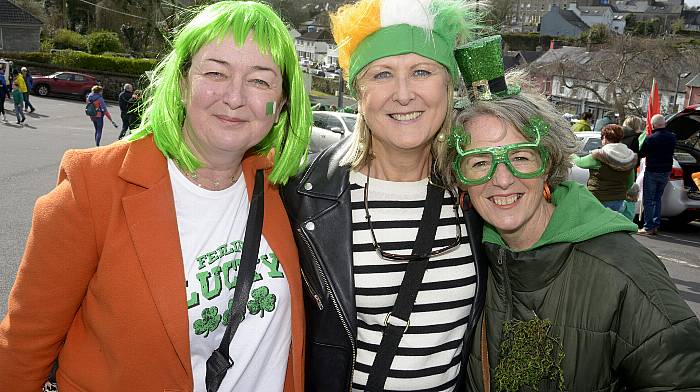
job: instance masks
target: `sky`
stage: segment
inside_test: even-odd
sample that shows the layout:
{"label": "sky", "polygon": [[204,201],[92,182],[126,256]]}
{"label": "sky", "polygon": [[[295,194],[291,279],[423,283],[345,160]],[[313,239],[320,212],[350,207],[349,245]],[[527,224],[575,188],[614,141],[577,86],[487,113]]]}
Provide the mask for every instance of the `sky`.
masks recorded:
{"label": "sky", "polygon": [[700,4],[700,0],[685,0],[687,1],[683,2],[689,6],[699,6]]}

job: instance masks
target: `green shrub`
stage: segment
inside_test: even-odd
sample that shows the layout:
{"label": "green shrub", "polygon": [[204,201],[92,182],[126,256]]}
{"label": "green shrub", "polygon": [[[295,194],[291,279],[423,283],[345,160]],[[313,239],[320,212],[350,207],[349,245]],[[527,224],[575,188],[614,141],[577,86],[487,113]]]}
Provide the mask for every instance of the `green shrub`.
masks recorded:
{"label": "green shrub", "polygon": [[15,61],[22,60],[59,66],[67,70],[82,70],[89,71],[127,74],[139,76],[154,68],[156,64],[156,60],[150,59],[133,59],[107,56],[95,55],[77,51],[69,50],[61,50],[53,53],[43,52],[24,52],[4,53],[3,55],[7,58]]}
{"label": "green shrub", "polygon": [[97,31],[87,35],[86,39],[88,51],[92,54],[100,54],[104,52],[123,52],[123,47],[116,33],[107,31]]}
{"label": "green shrub", "polygon": [[60,29],[55,32],[53,39],[53,44],[56,49],[64,49],[85,50],[87,46],[86,42],[85,37],[74,31],[69,30],[65,29]]}

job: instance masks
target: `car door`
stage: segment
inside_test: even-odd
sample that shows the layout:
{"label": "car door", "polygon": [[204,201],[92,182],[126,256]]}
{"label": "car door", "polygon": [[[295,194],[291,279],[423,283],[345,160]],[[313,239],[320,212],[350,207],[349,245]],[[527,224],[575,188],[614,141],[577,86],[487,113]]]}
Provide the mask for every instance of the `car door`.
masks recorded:
{"label": "car door", "polygon": [[70,93],[72,79],[72,74],[68,73],[58,73],[54,78],[53,83],[51,87],[52,92],[57,93]]}
{"label": "car door", "polygon": [[73,80],[71,84],[71,94],[81,94],[84,92],[85,88],[86,79],[83,75],[75,74],[73,76]]}

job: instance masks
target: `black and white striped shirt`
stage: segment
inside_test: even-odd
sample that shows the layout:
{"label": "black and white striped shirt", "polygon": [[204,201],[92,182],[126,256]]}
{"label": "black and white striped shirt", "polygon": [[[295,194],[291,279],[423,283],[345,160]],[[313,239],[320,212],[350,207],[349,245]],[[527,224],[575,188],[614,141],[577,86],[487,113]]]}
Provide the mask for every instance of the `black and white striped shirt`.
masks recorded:
{"label": "black and white striped shirt", "polygon": [[[465,226],[460,219],[462,237],[460,246],[447,253],[430,259],[410,319],[410,325],[400,343],[385,385],[386,391],[451,391],[455,389],[460,369],[462,346],[471,307],[475,296],[476,278],[472,255]],[[385,317],[392,309],[408,263],[381,259],[374,250],[368,223],[365,217],[364,198],[365,175],[354,171],[350,174],[353,232],[353,266],[355,281],[358,328],[357,354],[353,377],[353,391],[363,391],[381,339]],[[394,182],[370,179],[368,200],[371,218],[377,240],[384,251],[401,254],[411,254],[421,219],[427,191],[427,179],[415,182]],[[433,249],[437,249],[454,243],[456,231],[452,198],[446,191]]]}

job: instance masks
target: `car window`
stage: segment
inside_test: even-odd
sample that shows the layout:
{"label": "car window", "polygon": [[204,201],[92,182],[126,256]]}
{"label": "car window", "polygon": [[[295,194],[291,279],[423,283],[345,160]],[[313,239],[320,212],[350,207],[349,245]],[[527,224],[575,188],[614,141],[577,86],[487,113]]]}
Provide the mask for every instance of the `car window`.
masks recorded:
{"label": "car window", "polygon": [[63,73],[62,74],[58,74],[56,77],[56,79],[63,80],[72,80],[72,76],[71,74]]}
{"label": "car window", "polygon": [[336,117],[332,115],[328,117],[327,122],[328,127],[325,128],[330,130],[330,129],[334,127],[338,128],[342,131],[344,131],[344,130],[343,126],[340,120]]}
{"label": "car window", "polygon": [[313,113],[313,126],[321,128],[328,129],[327,119],[327,115],[320,113]]}
{"label": "car window", "polygon": [[351,116],[343,116],[343,120],[347,126],[349,131],[352,132],[354,129],[356,121],[356,118]]}
{"label": "car window", "polygon": [[86,80],[84,76],[82,75],[76,75],[78,74],[74,75],[74,81],[78,82],[82,82]]}
{"label": "car window", "polygon": [[590,153],[593,150],[598,149],[602,147],[602,143],[600,138],[594,138],[592,137],[587,140],[585,144],[582,148],[582,152],[586,154]]}

